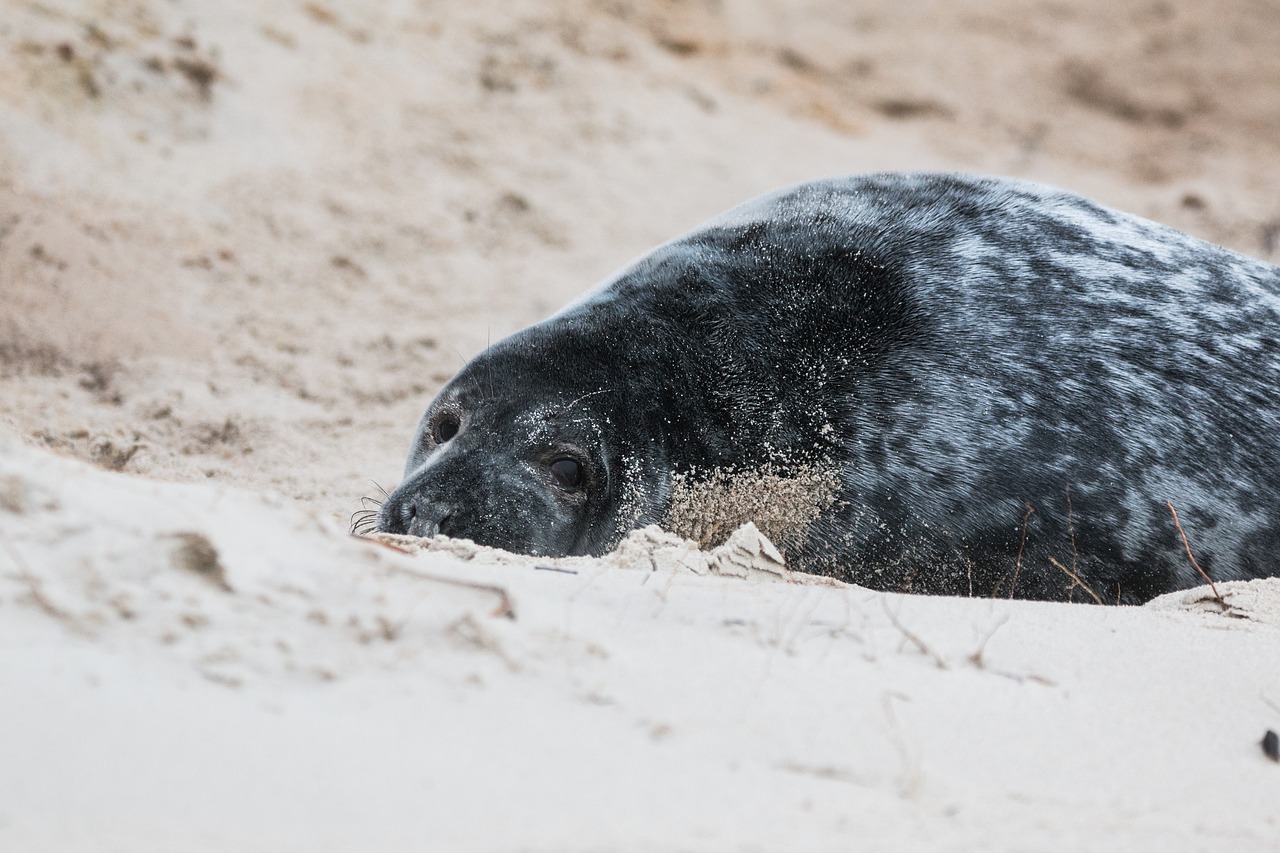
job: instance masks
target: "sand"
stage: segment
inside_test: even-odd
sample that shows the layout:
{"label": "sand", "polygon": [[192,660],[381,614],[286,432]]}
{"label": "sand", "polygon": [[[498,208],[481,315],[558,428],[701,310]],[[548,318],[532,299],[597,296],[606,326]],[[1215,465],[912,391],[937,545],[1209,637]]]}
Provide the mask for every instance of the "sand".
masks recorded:
{"label": "sand", "polygon": [[344,535],[361,497],[396,484],[414,423],[436,388],[486,343],[545,316],[648,248],[755,194],[813,176],[888,168],[984,171],[1052,182],[1264,259],[1280,260],[1280,18],[1271,2],[1159,3],[626,2],[193,2],[189,0],[0,2],[0,749],[0,850],[277,850],[1280,849],[1280,770],[1257,745],[1268,728],[1280,730],[1280,589],[1274,581],[1224,586],[1228,611],[1195,590],[1132,609],[884,595],[786,574],[749,531],[716,558],[650,530],[606,560],[537,563],[449,542],[412,554]]}

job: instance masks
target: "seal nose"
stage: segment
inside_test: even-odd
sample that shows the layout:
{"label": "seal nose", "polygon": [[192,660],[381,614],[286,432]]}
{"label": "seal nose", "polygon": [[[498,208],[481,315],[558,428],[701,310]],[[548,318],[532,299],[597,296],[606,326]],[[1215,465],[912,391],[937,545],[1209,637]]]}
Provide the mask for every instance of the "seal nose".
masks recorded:
{"label": "seal nose", "polygon": [[408,508],[409,518],[408,531],[409,535],[424,537],[432,537],[438,534],[449,535],[448,530],[452,529],[453,507],[426,501],[412,501]]}
{"label": "seal nose", "polygon": [[454,507],[430,500],[422,496],[411,494],[395,495],[384,504],[379,522],[379,529],[384,532],[423,537],[430,537],[440,534],[448,535],[453,526],[454,516]]}

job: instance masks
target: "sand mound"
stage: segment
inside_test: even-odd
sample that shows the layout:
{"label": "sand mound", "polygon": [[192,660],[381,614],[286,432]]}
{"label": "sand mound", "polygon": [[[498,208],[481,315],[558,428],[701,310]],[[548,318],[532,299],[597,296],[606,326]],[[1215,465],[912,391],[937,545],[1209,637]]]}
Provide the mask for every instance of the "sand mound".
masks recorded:
{"label": "sand mound", "polygon": [[212,484],[163,484],[97,470],[10,444],[0,447],[0,750],[0,836],[11,849],[264,850],[414,849],[426,840],[449,849],[686,849],[846,849],[851,835],[883,849],[1168,848],[1226,843],[1259,849],[1275,837],[1273,766],[1257,743],[1280,714],[1276,659],[1280,583],[1223,584],[1234,613],[1206,610],[1199,591],[1167,597],[1141,609],[887,595],[787,574],[760,533],[746,527],[711,553],[650,527],[609,558],[541,561],[454,542],[384,544],[358,540],[277,502]]}

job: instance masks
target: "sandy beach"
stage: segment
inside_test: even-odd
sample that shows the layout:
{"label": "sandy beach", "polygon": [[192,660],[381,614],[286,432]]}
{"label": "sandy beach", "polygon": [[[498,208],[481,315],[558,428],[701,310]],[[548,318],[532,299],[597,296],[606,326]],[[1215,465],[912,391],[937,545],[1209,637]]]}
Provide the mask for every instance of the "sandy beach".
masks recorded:
{"label": "sandy beach", "polygon": [[606,559],[531,560],[457,542],[376,544],[346,535],[362,499],[398,482],[413,427],[435,390],[486,344],[550,314],[641,253],[742,200],[809,177],[887,169],[975,171],[1047,181],[1276,264],[1280,256],[1280,17],[1273,2],[968,4],[745,0],[197,3],[190,0],[0,0],[0,849],[20,851],[1280,850],[1280,768],[1258,745],[1280,722],[1280,580],[1221,585],[1225,607],[1200,588],[1132,608],[890,595],[786,572],[750,538],[711,556],[649,529]]}

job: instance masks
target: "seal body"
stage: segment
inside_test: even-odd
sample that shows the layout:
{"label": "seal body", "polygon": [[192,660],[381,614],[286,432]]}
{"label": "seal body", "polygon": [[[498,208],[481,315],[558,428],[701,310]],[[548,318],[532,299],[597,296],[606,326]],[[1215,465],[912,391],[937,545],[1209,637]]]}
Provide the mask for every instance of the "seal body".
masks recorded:
{"label": "seal body", "polygon": [[552,556],[605,553],[632,529],[653,522],[709,543],[752,519],[782,548],[791,567],[877,588],[933,593],[1132,603],[1203,582],[1187,551],[1215,581],[1273,575],[1280,564],[1280,269],[1059,190],[1019,181],[940,174],[878,174],[803,184],[747,203],[643,257],[571,307],[492,346],[463,369],[430,404],[414,439],[403,482],[380,509],[379,529],[421,535],[444,533],[519,552]]}

